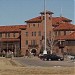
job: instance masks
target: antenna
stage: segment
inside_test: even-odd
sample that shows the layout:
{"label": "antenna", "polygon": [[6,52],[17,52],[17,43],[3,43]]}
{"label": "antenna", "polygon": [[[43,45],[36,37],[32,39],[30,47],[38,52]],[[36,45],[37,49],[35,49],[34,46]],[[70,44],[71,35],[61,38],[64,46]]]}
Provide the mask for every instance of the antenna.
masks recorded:
{"label": "antenna", "polygon": [[62,17],[62,6],[61,9],[60,17]]}

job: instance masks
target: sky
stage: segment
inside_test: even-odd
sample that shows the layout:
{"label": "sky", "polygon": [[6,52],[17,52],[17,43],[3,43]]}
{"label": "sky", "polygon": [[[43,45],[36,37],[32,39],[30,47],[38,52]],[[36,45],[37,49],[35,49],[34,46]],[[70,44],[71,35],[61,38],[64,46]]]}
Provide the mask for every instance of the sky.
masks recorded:
{"label": "sky", "polygon": [[[26,23],[24,21],[28,20],[32,18],[36,17],[40,15],[40,12],[44,10],[44,0],[0,0],[0,23],[1,27],[3,25],[21,25]],[[75,0],[46,0],[46,10],[52,11],[54,13],[53,16],[58,17],[59,17],[62,12],[62,17],[63,16],[72,20],[73,22],[71,23],[75,24],[75,22],[74,17],[75,17],[74,13],[75,9],[74,11],[75,3],[74,5],[75,1]],[[61,10],[62,8],[62,11]]]}

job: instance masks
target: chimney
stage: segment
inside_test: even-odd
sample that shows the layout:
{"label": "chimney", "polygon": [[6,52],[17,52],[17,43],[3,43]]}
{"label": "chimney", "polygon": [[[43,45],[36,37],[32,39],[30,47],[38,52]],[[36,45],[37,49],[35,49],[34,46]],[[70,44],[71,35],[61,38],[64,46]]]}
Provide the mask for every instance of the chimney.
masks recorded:
{"label": "chimney", "polygon": [[[52,19],[52,14],[55,14],[53,12],[49,11],[46,10],[46,17],[50,19],[51,17]],[[41,12],[40,13],[43,18],[44,21],[45,12],[43,11]]]}

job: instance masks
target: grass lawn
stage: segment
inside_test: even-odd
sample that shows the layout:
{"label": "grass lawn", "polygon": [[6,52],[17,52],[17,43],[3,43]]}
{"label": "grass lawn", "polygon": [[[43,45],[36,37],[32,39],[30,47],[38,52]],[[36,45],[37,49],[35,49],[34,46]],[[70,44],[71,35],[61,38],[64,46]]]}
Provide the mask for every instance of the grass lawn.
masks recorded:
{"label": "grass lawn", "polygon": [[20,64],[16,62],[16,63],[13,62],[9,59],[4,58],[0,58],[0,75],[75,75],[75,70],[74,72],[75,67],[27,67],[29,66],[23,67],[23,65],[20,65]]}

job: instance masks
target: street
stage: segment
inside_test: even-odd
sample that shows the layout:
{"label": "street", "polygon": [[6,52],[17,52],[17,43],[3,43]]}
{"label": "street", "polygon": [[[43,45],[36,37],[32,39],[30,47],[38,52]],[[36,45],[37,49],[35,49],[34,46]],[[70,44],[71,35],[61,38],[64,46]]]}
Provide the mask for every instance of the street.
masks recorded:
{"label": "street", "polygon": [[68,61],[44,61],[38,58],[39,57],[35,57],[29,58],[30,57],[26,58],[24,57],[20,57],[18,58],[14,58],[15,60],[24,65],[30,66],[41,67],[75,67],[75,61],[70,60]]}

